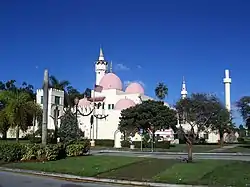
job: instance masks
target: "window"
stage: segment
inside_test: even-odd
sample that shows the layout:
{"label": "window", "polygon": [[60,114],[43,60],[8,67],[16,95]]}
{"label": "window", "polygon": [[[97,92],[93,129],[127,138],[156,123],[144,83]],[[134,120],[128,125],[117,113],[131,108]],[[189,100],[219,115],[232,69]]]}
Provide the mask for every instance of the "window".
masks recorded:
{"label": "window", "polygon": [[60,97],[59,96],[55,96],[55,104],[59,105],[60,103]]}
{"label": "window", "polygon": [[41,104],[43,104],[43,96],[41,96]]}
{"label": "window", "polygon": [[114,109],[114,104],[112,104],[112,109]]}
{"label": "window", "polygon": [[204,139],[206,139],[206,141],[209,137],[209,135],[207,133],[203,135]]}
{"label": "window", "polygon": [[105,103],[102,104],[102,109],[105,109]]}
{"label": "window", "polygon": [[110,111],[111,107],[111,104],[108,104],[108,108]]}

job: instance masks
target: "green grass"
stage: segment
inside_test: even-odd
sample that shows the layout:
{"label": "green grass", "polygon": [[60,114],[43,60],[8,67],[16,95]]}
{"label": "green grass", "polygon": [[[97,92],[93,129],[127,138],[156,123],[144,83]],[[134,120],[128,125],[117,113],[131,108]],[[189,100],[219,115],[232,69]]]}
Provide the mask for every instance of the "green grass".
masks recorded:
{"label": "green grass", "polygon": [[150,158],[117,157],[113,156],[87,156],[83,157],[74,157],[63,160],[41,163],[34,163],[30,162],[22,163],[14,163],[3,165],[7,167],[24,169],[71,174],[82,176],[88,176],[104,178],[150,181],[157,182],[181,184],[201,185],[212,186],[235,186],[242,187],[250,184],[250,162],[239,161],[207,160],[199,160],[192,163],[182,163],[177,160],[158,159]]}
{"label": "green grass", "polygon": [[239,146],[234,148],[228,149],[221,151],[219,152],[234,153],[250,153],[250,145],[241,145]]}
{"label": "green grass", "polygon": [[240,186],[238,187],[246,186],[246,184],[250,184],[250,172],[249,168],[250,166],[250,162],[236,161],[228,161],[205,160],[201,161],[197,161],[196,163],[186,164],[180,163],[175,165],[171,168],[166,170],[153,178],[159,182],[181,183],[182,184],[194,184],[218,186],[230,185],[231,186]]}
{"label": "green grass", "polygon": [[65,173],[83,176],[95,176],[100,173],[107,171],[109,171],[115,168],[119,168],[125,165],[129,165],[129,164],[143,160],[143,158],[122,157],[108,156],[85,156],[81,157],[77,157],[67,158],[62,160],[47,162],[32,162],[14,163],[8,164],[3,166],[14,168],[17,168],[30,170],[34,170],[48,172],[52,172]]}
{"label": "green grass", "polygon": [[107,178],[120,179],[129,180],[144,181],[148,181],[152,180],[152,177],[164,171],[165,169],[170,167],[176,163],[177,163],[177,160],[157,159],[146,159],[144,160],[125,167],[115,169],[110,172],[106,172],[99,175],[98,176],[98,177]]}

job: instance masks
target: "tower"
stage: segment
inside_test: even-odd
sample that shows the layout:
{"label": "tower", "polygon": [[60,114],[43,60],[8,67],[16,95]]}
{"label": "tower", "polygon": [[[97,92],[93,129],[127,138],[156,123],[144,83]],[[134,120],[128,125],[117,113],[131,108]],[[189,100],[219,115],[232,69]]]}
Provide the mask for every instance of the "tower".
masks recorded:
{"label": "tower", "polygon": [[102,49],[103,48],[100,48],[100,52],[98,60],[95,62],[95,66],[96,78],[96,85],[99,85],[100,82],[103,77],[107,71],[108,62],[105,61],[104,56]]}
{"label": "tower", "polygon": [[231,103],[230,94],[230,90],[231,82],[232,82],[230,77],[229,74],[229,70],[225,70],[225,79],[224,77],[223,82],[225,86],[225,106],[230,112],[231,108]]}
{"label": "tower", "polygon": [[186,98],[188,93],[186,87],[186,85],[185,80],[183,75],[182,87],[181,94],[181,98],[184,99]]}

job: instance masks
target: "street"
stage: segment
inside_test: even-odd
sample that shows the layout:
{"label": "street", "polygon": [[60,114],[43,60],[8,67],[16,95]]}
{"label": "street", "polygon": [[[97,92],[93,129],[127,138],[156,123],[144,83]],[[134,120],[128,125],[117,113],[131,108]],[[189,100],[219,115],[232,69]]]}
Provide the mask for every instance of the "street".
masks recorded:
{"label": "street", "polygon": [[[187,153],[180,154],[176,153],[171,153],[158,152],[152,153],[148,152],[141,152],[123,151],[119,152],[119,151],[114,152],[110,151],[92,151],[92,154],[95,155],[102,155],[119,156],[138,157],[152,158],[165,159],[180,159],[187,158]],[[231,154],[209,153],[204,154],[194,153],[193,155],[193,159],[207,159],[226,160],[233,160],[246,161],[250,161],[250,155]]]}
{"label": "street", "polygon": [[16,173],[6,172],[0,171],[0,187],[123,187],[120,185],[107,184],[95,183],[77,183],[61,180],[60,180],[53,178],[38,176],[32,175],[28,175]]}

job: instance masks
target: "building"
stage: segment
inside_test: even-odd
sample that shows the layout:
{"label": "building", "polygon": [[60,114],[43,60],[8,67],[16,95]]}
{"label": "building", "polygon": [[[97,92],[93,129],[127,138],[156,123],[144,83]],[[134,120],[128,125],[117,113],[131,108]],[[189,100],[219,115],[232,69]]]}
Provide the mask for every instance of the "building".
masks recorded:
{"label": "building", "polygon": [[[136,105],[145,100],[153,99],[145,94],[143,86],[136,82],[130,83],[126,88],[122,83],[121,79],[116,74],[112,72],[112,63],[109,65],[104,56],[102,49],[100,49],[99,57],[95,64],[95,69],[96,77],[95,86],[91,91],[91,98],[84,98],[76,101],[76,105],[73,110],[77,112],[78,122],[79,126],[84,133],[84,137],[91,139],[92,146],[94,146],[94,139],[114,139],[115,143],[114,147],[118,148],[121,147],[121,140],[122,134],[119,132],[118,127],[120,114],[122,110]],[[49,98],[48,105],[48,129],[55,129],[55,122],[54,117],[63,115],[64,110],[64,93],[63,91],[50,88],[48,98]],[[231,81],[228,70],[226,70],[226,77],[224,80],[226,92],[226,106],[230,108],[230,85]],[[199,135],[205,138],[210,143],[216,143],[219,139],[219,135],[215,132],[203,132]],[[177,143],[174,139],[174,132],[170,129],[167,130],[157,131],[156,134],[161,136],[168,140]],[[185,81],[183,76],[181,92],[181,98],[186,98],[188,94]],[[37,90],[36,101],[43,106],[43,92],[42,88]],[[141,138],[138,133],[132,140],[140,142]],[[187,130],[191,127],[187,124],[182,124],[182,127]],[[91,117],[93,120],[93,124],[91,127]],[[60,118],[58,118],[58,123],[60,126]],[[166,102],[165,104],[170,107]],[[93,109],[95,104],[95,110]],[[180,126],[180,123],[176,124]]]}

